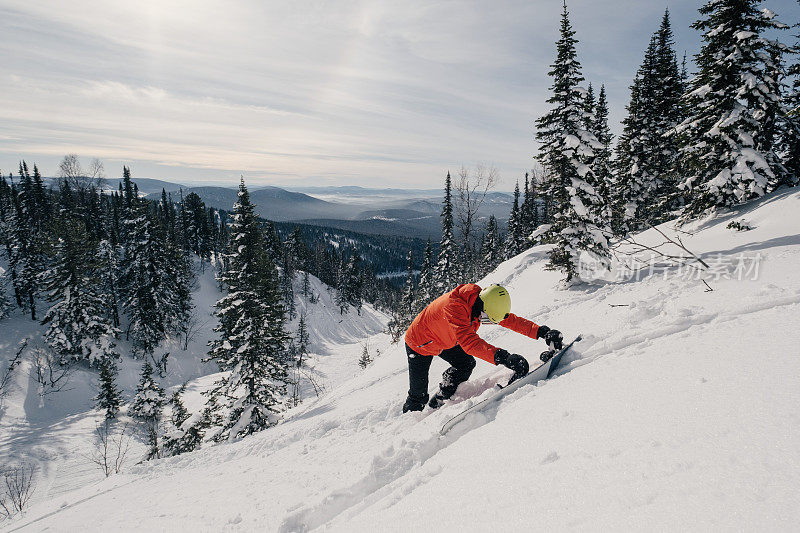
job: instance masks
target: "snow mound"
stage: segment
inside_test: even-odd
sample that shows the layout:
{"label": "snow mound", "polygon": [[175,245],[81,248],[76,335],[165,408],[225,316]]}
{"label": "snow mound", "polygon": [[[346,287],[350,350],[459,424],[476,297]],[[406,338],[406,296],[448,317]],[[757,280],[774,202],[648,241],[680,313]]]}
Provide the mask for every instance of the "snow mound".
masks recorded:
{"label": "snow mound", "polygon": [[[796,494],[800,481],[800,435],[797,431],[800,388],[797,317],[800,310],[800,190],[781,192],[680,229],[683,244],[710,265],[724,265],[699,276],[668,264],[587,285],[559,289],[560,274],[545,270],[547,246],[535,247],[506,262],[480,283],[505,283],[512,295],[514,312],[563,331],[568,338],[581,331],[585,339],[566,357],[554,379],[522,387],[479,416],[470,418],[442,438],[437,432],[445,421],[486,396],[511,372],[481,362],[453,399],[438,410],[402,415],[400,409],[408,384],[403,345],[388,346],[384,335],[371,338],[384,353],[368,368],[287,414],[287,421],[248,439],[138,466],[128,472],[36,506],[17,524],[28,529],[134,529],[403,531],[447,527],[468,530],[551,528],[605,530],[684,529],[791,530],[800,520]],[[480,334],[490,342],[535,360],[544,345],[500,328],[484,328]],[[637,241],[656,246],[663,239],[655,230],[636,236]],[[740,260],[759,265],[740,278],[731,273]],[[431,373],[431,389],[447,365],[436,358]],[[753,230],[735,231],[727,226],[732,220],[743,221]],[[328,360],[350,357],[353,345]]]}

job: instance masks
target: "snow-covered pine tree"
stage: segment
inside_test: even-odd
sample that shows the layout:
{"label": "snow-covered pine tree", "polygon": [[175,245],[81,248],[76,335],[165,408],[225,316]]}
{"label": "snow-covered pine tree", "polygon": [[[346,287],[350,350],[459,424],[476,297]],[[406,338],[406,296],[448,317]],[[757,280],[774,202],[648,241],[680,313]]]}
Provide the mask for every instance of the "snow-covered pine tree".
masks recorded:
{"label": "snow-covered pine tree", "polygon": [[239,438],[264,429],[275,422],[274,413],[279,412],[287,378],[287,370],[283,363],[288,337],[284,330],[284,313],[277,277],[277,270],[267,253],[264,234],[255,215],[248,191],[242,177],[230,231],[229,265],[222,280],[229,292],[215,304],[219,325],[214,329],[220,336],[210,343],[209,359],[216,361],[223,373],[211,396],[220,401],[229,410],[218,438]]}
{"label": "snow-covered pine tree", "polygon": [[303,272],[301,294],[304,298],[308,299],[311,295],[311,287],[309,273],[307,270]]}
{"label": "snow-covered pine tree", "polygon": [[280,277],[281,291],[284,304],[289,320],[294,320],[296,313],[296,309],[293,285],[294,270],[292,267],[292,262],[288,253],[283,253],[283,266]]}
{"label": "snow-covered pine tree", "polygon": [[349,295],[352,282],[352,272],[348,269],[347,260],[344,250],[339,258],[336,279],[336,289],[334,297],[334,302],[340,310],[340,314],[344,314],[349,309],[350,295]]}
{"label": "snow-covered pine tree", "polygon": [[[787,170],[789,182],[796,184],[800,182],[800,42],[796,42],[793,49],[794,61],[788,70],[789,79],[793,79],[792,83],[787,92],[784,107],[786,111],[786,115],[782,122],[781,135],[781,146],[783,153],[783,163]],[[800,27],[800,23],[796,23],[796,27]]]}
{"label": "snow-covered pine tree", "polygon": [[8,181],[0,174],[0,240],[8,262],[8,272],[17,307],[23,310],[23,295],[18,273],[19,261],[19,251],[15,237],[15,229],[17,225],[17,192],[13,180],[13,175],[9,174]]}
{"label": "snow-covered pine tree", "polygon": [[183,402],[182,398],[188,383],[184,382],[172,395],[169,401],[169,404],[171,408],[171,415],[170,420],[173,425],[178,428],[190,417],[190,415]]}
{"label": "snow-covered pine tree", "polygon": [[424,252],[420,270],[419,280],[417,288],[417,299],[415,305],[415,309],[418,313],[420,311],[439,295],[435,284],[434,273],[433,255],[430,237],[428,238]]}
{"label": "snow-covered pine tree", "polygon": [[400,308],[398,313],[403,317],[405,322],[410,323],[416,313],[416,289],[414,275],[413,250],[411,248],[407,255],[407,263],[406,280],[399,303]]}
{"label": "snow-covered pine tree", "polygon": [[181,246],[181,240],[180,229],[177,224],[177,216],[173,202],[162,195],[161,209],[164,214],[162,223],[155,229],[156,243],[161,243],[157,251],[157,256],[162,265],[160,284],[162,297],[156,301],[159,314],[164,317],[165,328],[165,335],[179,332],[185,334],[193,306],[191,294],[191,288],[194,276],[189,249]]}
{"label": "snow-covered pine tree", "polygon": [[182,398],[186,388],[186,382],[179,389],[174,392],[170,400],[171,410],[170,424],[162,439],[162,449],[165,456],[172,456],[192,451],[199,447],[203,440],[204,432],[201,415],[190,415],[184,405]]}
{"label": "snow-covered pine tree", "polygon": [[160,285],[162,273],[161,251],[153,235],[153,230],[147,203],[133,197],[131,204],[127,210],[129,218],[124,219],[123,225],[127,240],[123,256],[120,262],[121,272],[121,283],[122,307],[129,320],[128,330],[126,336],[132,339],[134,354],[144,355],[151,354],[165,336],[167,329],[166,318],[159,311],[158,301],[165,296]]}
{"label": "snow-covered pine tree", "polygon": [[153,368],[148,359],[143,365],[139,382],[128,414],[140,422],[148,445],[148,452],[147,459],[155,458],[160,456],[159,437],[159,425],[163,409],[166,402],[164,390],[153,377]]}
{"label": "snow-covered pine tree", "polygon": [[310,337],[306,320],[306,312],[301,313],[296,335],[297,344],[296,345],[296,365],[298,368],[302,366],[304,357],[308,354],[308,345],[310,341]]}
{"label": "snow-covered pine tree", "polygon": [[41,322],[49,326],[45,334],[46,341],[61,358],[61,363],[66,364],[74,360],[87,360],[93,365],[108,357],[116,358],[114,338],[118,334],[106,312],[106,305],[98,291],[96,259],[97,249],[88,237],[82,220],[68,216],[63,216],[58,227],[58,240],[54,247],[54,259],[50,269],[42,273],[41,282],[47,293],[47,298],[51,305]]}
{"label": "snow-covered pine tree", "polygon": [[362,307],[363,278],[360,260],[360,255],[355,247],[351,248],[347,264],[347,268],[350,273],[350,282],[347,293],[348,303],[356,309],[358,315],[360,316]]}
{"label": "snow-covered pine tree", "polygon": [[19,168],[20,180],[20,185],[16,200],[16,211],[11,232],[13,252],[10,260],[18,281],[19,290],[25,307],[30,313],[32,320],[37,320],[37,297],[40,292],[41,272],[45,269],[46,263],[45,255],[47,246],[47,239],[43,229],[46,212],[36,201],[43,193],[37,190],[42,186],[34,181],[29,172],[26,161],[22,161]]}
{"label": "snow-covered pine tree", "polygon": [[165,404],[165,394],[164,390],[153,376],[154,372],[153,366],[148,359],[143,364],[138,385],[129,411],[129,415],[142,422],[156,423],[161,419],[161,415]]}
{"label": "snow-covered pine tree", "polygon": [[481,244],[481,253],[480,276],[485,275],[492,271],[498,265],[502,259],[502,253],[498,226],[496,218],[493,214],[491,214]]}
{"label": "snow-covered pine tree", "polygon": [[363,369],[366,369],[373,361],[370,353],[367,344],[365,344],[362,349],[362,353],[358,361],[359,366]]}
{"label": "snow-covered pine tree", "polygon": [[612,169],[612,145],[613,137],[608,123],[609,111],[605,86],[601,85],[597,102],[594,108],[594,120],[591,125],[591,131],[604,148],[596,150],[592,168],[596,189],[603,203],[602,210],[600,214],[606,224],[611,227],[613,219],[613,211],[612,192],[616,186]]}
{"label": "snow-covered pine tree", "polygon": [[521,234],[525,237],[531,234],[538,225],[538,209],[536,203],[536,192],[533,174],[526,172],[524,182],[524,190],[521,202],[519,206],[519,213]]}
{"label": "snow-covered pine tree", "polygon": [[524,249],[526,235],[524,233],[522,216],[519,205],[520,196],[519,183],[516,181],[513,197],[512,209],[509,216],[505,244],[503,254],[504,258],[508,259],[515,256],[520,253]]}
{"label": "snow-covered pine tree", "polygon": [[[676,57],[669,15],[667,10],[662,19],[661,26],[652,36],[641,65],[631,87],[631,99],[627,109],[629,114],[623,122],[624,128],[617,151],[618,192],[617,205],[624,209],[624,219],[627,229],[639,229],[647,225],[664,221],[677,206],[679,198],[677,185],[678,151],[677,139],[674,133],[675,128],[682,120],[683,107],[681,101],[684,88]],[[618,216],[615,224],[618,234],[622,228]]]}
{"label": "snow-covered pine tree", "polygon": [[438,259],[435,270],[435,276],[437,292],[441,294],[452,289],[457,285],[458,281],[457,249],[455,243],[453,230],[454,226],[452,196],[452,186],[450,173],[448,171],[445,182],[445,193],[441,215],[442,233],[439,249]]}
{"label": "snow-covered pine tree", "polygon": [[117,370],[116,362],[113,357],[105,357],[99,362],[100,370],[98,380],[98,394],[94,397],[96,407],[105,411],[105,417],[107,421],[115,419],[121,404],[121,394],[116,384]]}
{"label": "snow-covered pine tree", "polygon": [[596,151],[603,148],[594,135],[585,129],[584,103],[587,92],[578,85],[583,81],[580,64],[577,59],[575,32],[571,26],[565,1],[563,8],[556,60],[549,74],[553,79],[552,95],[547,101],[553,109],[537,120],[537,139],[541,145],[538,158],[547,173],[548,180],[544,187],[552,202],[551,222],[546,238],[555,245],[550,252],[549,268],[562,270],[566,275],[566,281],[571,282],[578,273],[579,255],[587,251],[596,262],[606,263],[609,255],[606,228],[600,215],[604,203],[590,182],[593,178],[591,167]]}
{"label": "snow-covered pine tree", "polygon": [[783,112],[780,94],[780,81],[775,74],[781,71],[782,45],[762,35],[769,30],[785,28],[770,10],[758,10],[759,0],[709,0],[699,10],[703,18],[693,23],[693,28],[702,31],[704,44],[695,59],[700,72],[691,80],[686,99],[688,116],[678,128],[683,159],[682,167],[687,174],[681,186],[686,191],[687,201],[683,214],[684,218],[698,216],[713,208],[731,206],[765,194],[771,183],[781,183],[788,174],[776,152],[776,120]]}
{"label": "snow-covered pine tree", "polygon": [[4,272],[0,272],[0,320],[8,317],[13,306],[8,294],[8,281],[5,270]]}

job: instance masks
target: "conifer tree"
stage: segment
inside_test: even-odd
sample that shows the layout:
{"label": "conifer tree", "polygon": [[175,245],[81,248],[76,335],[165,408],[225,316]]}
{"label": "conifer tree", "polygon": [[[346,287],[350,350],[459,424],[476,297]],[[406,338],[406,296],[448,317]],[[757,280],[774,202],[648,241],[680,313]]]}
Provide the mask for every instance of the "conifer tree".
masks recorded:
{"label": "conifer tree", "polygon": [[308,354],[308,345],[310,341],[309,333],[306,321],[306,314],[304,311],[300,316],[296,337],[297,342],[296,349],[297,360],[296,365],[298,368],[302,366],[304,356]]}
{"label": "conifer tree", "polygon": [[551,223],[546,236],[555,245],[550,252],[549,268],[562,270],[566,275],[566,281],[571,282],[578,273],[579,255],[584,252],[590,253],[597,262],[606,263],[609,255],[605,224],[602,219],[603,202],[592,183],[594,177],[591,169],[596,151],[603,148],[594,135],[585,129],[586,117],[584,106],[586,92],[578,85],[583,81],[580,64],[577,59],[575,34],[570,23],[566,3],[564,3],[556,59],[549,74],[553,79],[552,95],[548,100],[552,110],[537,120],[537,139],[540,144],[539,160],[547,172],[548,182],[544,185],[546,194],[551,200]]}
{"label": "conifer tree", "polygon": [[308,271],[304,271],[303,273],[301,294],[304,298],[308,299],[311,294],[311,287],[309,273]]}
{"label": "conifer tree", "polygon": [[134,418],[140,421],[148,423],[157,423],[161,418],[162,411],[165,404],[165,393],[163,389],[153,377],[154,370],[152,365],[148,359],[143,364],[140,376],[140,380],[137,386],[129,414]]}
{"label": "conifer tree", "polygon": [[[781,147],[784,155],[783,162],[787,172],[787,184],[800,184],[800,42],[797,42],[793,48],[794,62],[788,69],[788,75],[794,78],[792,85],[788,90],[785,100],[785,115],[782,119],[781,136]],[[800,22],[795,26],[800,28]]]}
{"label": "conifer tree", "polygon": [[[623,210],[624,226],[628,229],[638,229],[649,223],[657,223],[665,219],[673,209],[677,207],[678,193],[677,185],[678,149],[674,128],[683,120],[681,99],[684,88],[674,49],[674,43],[668,10],[666,11],[658,31],[654,33],[646,50],[644,59],[631,86],[631,97],[618,150],[618,168],[619,180],[617,187],[619,195],[615,203]],[[616,225],[621,226],[620,221],[618,216]]]}
{"label": "conifer tree", "polygon": [[129,320],[128,336],[132,338],[135,353],[144,355],[151,354],[164,337],[168,329],[167,318],[159,310],[159,300],[168,296],[161,288],[162,270],[164,266],[162,250],[153,235],[152,223],[148,211],[148,204],[135,198],[128,209],[129,217],[124,222],[125,231],[127,238],[125,253],[121,262],[122,278],[123,309]]}
{"label": "conifer tree", "polygon": [[595,151],[595,156],[592,166],[592,172],[596,186],[597,192],[602,202],[602,210],[600,215],[606,224],[610,226],[613,220],[613,207],[612,192],[616,186],[612,169],[612,145],[613,137],[608,123],[609,111],[605,86],[601,85],[597,102],[594,108],[594,119],[591,125],[591,131],[603,147]]}
{"label": "conifer tree", "polygon": [[780,80],[776,74],[782,70],[782,45],[762,35],[769,30],[785,28],[770,10],[758,10],[759,0],[709,0],[699,10],[702,17],[692,27],[703,32],[704,45],[695,58],[700,72],[691,80],[686,100],[689,115],[678,128],[682,147],[682,166],[687,175],[681,185],[687,196],[684,218],[698,216],[712,208],[731,206],[765,194],[772,183],[783,183],[788,173],[776,152],[776,120],[785,113],[780,95]]}
{"label": "conifer tree", "polygon": [[454,226],[452,196],[452,185],[449,171],[446,176],[445,185],[445,193],[441,215],[442,223],[442,234],[439,249],[438,259],[435,271],[435,275],[437,292],[442,293],[446,292],[454,288],[457,284],[458,269],[457,264],[457,251],[455,243],[453,230]]}
{"label": "conifer tree", "polygon": [[148,445],[148,452],[147,459],[155,458],[160,456],[159,437],[159,426],[165,401],[165,394],[163,389],[153,377],[153,367],[147,359],[143,365],[140,380],[129,413],[132,417],[140,422]]}
{"label": "conifer tree", "polygon": [[281,291],[284,304],[289,320],[293,320],[296,315],[296,307],[294,299],[293,279],[294,271],[291,266],[290,258],[288,253],[283,253],[283,266],[280,277],[281,283]]}
{"label": "conifer tree", "polygon": [[334,302],[340,310],[340,314],[344,314],[349,308],[351,299],[350,294],[353,281],[353,273],[348,267],[348,263],[344,250],[339,258],[336,279],[336,293],[334,298]]}
{"label": "conifer tree", "polygon": [[493,213],[489,219],[484,236],[482,240],[481,249],[481,274],[484,275],[493,270],[500,262],[502,258],[501,253],[500,239],[497,221]]}
{"label": "conifer tree", "polygon": [[361,356],[360,357],[358,363],[361,368],[364,369],[371,364],[373,360],[366,344],[363,347]]}
{"label": "conifer tree", "polygon": [[172,395],[169,402],[171,409],[171,416],[170,421],[176,428],[180,428],[183,423],[190,417],[190,415],[182,401],[182,397],[187,387],[187,382],[184,382]]}
{"label": "conifer tree", "polygon": [[117,370],[116,364],[114,358],[110,356],[103,358],[100,362],[100,370],[98,382],[98,395],[94,398],[96,407],[105,411],[105,417],[107,421],[115,419],[121,404],[121,394],[116,384]]}
{"label": "conifer tree", "polygon": [[416,290],[414,276],[413,251],[409,250],[407,257],[407,270],[405,283],[400,301],[400,314],[409,325],[415,314],[416,306]]}
{"label": "conifer tree", "polygon": [[284,330],[284,314],[277,277],[277,270],[267,253],[264,234],[255,215],[248,191],[242,178],[230,231],[229,265],[222,279],[228,292],[216,305],[219,325],[214,329],[220,336],[210,344],[209,358],[217,363],[223,372],[222,377],[216,384],[212,398],[220,400],[228,412],[218,438],[239,438],[263,429],[275,422],[274,413],[279,411],[287,379],[284,356],[288,337]]}
{"label": "conifer tree", "polygon": [[522,252],[525,244],[525,238],[523,226],[522,216],[519,205],[520,193],[518,181],[514,190],[512,207],[508,222],[508,227],[505,246],[504,255],[506,259],[513,257]]}
{"label": "conifer tree", "polygon": [[428,238],[426,245],[420,270],[419,280],[417,290],[417,301],[415,306],[415,310],[419,311],[429,304],[432,300],[438,296],[437,290],[434,277],[434,272],[433,255],[430,238]]}
{"label": "conifer tree", "polygon": [[59,238],[54,248],[54,261],[52,267],[41,276],[51,306],[41,322],[49,326],[45,334],[46,341],[61,358],[62,364],[72,360],[86,360],[95,363],[107,357],[114,356],[114,338],[117,332],[105,312],[106,305],[99,294],[96,276],[96,248],[88,238],[83,223],[80,219],[66,217],[62,220]]}

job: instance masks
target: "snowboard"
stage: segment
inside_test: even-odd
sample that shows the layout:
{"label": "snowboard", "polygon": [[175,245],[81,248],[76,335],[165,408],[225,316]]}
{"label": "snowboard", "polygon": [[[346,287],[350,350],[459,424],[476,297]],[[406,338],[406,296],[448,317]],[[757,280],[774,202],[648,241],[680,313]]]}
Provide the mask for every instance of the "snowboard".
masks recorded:
{"label": "snowboard", "polygon": [[462,421],[471,413],[480,411],[489,405],[499,401],[504,397],[521,387],[528,384],[534,384],[542,380],[548,379],[558,367],[563,356],[574,344],[582,339],[580,333],[573,341],[566,345],[548,360],[523,377],[512,382],[498,391],[493,395],[469,408],[454,417],[444,424],[440,431],[440,435],[444,436],[449,430]]}

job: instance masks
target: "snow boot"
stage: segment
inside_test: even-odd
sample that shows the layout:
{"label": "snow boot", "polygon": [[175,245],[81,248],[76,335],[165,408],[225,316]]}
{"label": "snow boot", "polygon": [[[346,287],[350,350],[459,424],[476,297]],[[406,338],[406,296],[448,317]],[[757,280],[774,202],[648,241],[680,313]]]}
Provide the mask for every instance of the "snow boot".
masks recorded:
{"label": "snow boot", "polygon": [[402,411],[404,413],[411,411],[421,411],[423,410],[428,399],[427,393],[423,398],[416,398],[408,396],[403,406]]}
{"label": "snow boot", "polygon": [[428,403],[429,406],[434,409],[441,407],[448,398],[444,396],[441,390],[432,397]]}
{"label": "snow boot", "polygon": [[548,362],[555,354],[557,352],[554,350],[549,350],[541,353],[540,358],[540,360],[544,363]]}

